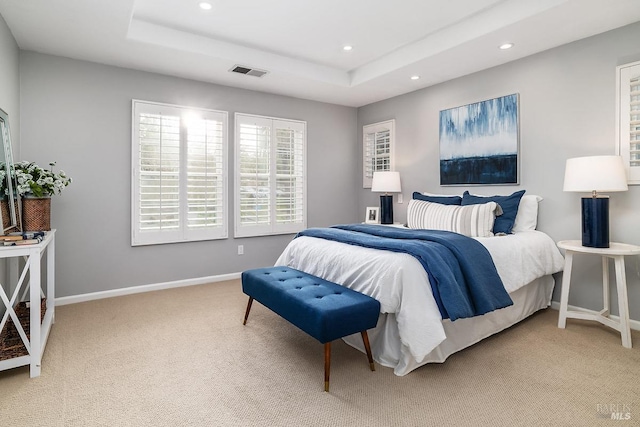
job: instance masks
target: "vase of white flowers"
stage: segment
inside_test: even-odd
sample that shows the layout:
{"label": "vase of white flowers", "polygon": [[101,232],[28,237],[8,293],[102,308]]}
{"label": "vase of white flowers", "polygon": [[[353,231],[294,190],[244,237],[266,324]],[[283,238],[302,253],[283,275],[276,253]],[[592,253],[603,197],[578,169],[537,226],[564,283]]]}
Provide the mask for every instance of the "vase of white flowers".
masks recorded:
{"label": "vase of white flowers", "polygon": [[35,231],[50,230],[50,210],[51,196],[55,194],[60,194],[63,189],[70,184],[72,180],[66,175],[64,171],[54,172],[55,162],[49,163],[50,169],[43,169],[33,162],[24,161],[20,162],[16,162],[12,172],[15,176],[17,184],[17,192],[22,198],[22,231]]}

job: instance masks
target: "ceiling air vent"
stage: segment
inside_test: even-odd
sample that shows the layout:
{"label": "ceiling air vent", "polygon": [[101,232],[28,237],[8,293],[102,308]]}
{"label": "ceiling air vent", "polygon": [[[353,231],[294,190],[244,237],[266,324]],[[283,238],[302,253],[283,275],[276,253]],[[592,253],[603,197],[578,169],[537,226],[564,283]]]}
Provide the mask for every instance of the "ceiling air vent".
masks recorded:
{"label": "ceiling air vent", "polygon": [[257,77],[261,77],[268,73],[268,71],[261,70],[257,69],[253,69],[248,67],[237,65],[236,65],[229,70],[231,72],[247,75]]}

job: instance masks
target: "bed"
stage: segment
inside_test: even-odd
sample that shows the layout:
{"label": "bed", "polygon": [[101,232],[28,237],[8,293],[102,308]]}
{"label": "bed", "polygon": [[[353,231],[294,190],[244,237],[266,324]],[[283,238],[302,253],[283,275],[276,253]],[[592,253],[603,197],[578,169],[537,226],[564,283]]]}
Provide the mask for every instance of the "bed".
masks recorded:
{"label": "bed", "polygon": [[[309,236],[297,237],[287,246],[274,265],[288,266],[345,286],[375,298],[382,304],[377,327],[369,332],[374,358],[380,364],[394,369],[396,375],[402,376],[427,363],[443,362],[448,356],[512,325],[541,309],[549,306],[554,284],[552,274],[563,270],[563,259],[552,239],[544,233],[528,227],[514,227],[513,234],[473,237],[489,251],[505,289],[513,301],[513,305],[479,316],[451,321],[442,317],[432,293],[427,273],[420,262],[411,255],[357,246]],[[357,337],[343,338],[350,345],[364,352],[364,348]],[[411,226],[411,202],[408,214]],[[518,213],[522,217],[524,204]],[[535,212],[537,217],[537,201]]]}

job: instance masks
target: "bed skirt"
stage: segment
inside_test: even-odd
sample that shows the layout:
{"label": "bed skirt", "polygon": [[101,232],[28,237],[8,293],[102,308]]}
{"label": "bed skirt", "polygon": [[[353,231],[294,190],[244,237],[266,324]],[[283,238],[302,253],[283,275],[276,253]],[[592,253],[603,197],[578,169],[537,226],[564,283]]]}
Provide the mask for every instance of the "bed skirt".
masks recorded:
{"label": "bed skirt", "polygon": [[[381,314],[376,327],[368,332],[375,361],[384,366],[393,368],[396,375],[403,376],[415,369],[428,363],[442,363],[451,355],[515,324],[539,310],[549,306],[555,282],[552,275],[547,275],[535,280],[511,293],[514,305],[480,316],[452,321],[443,319],[443,325],[447,338],[421,360],[417,362],[405,346],[401,343],[396,320],[394,314]],[[365,349],[359,334],[342,338],[346,343],[364,353]]]}

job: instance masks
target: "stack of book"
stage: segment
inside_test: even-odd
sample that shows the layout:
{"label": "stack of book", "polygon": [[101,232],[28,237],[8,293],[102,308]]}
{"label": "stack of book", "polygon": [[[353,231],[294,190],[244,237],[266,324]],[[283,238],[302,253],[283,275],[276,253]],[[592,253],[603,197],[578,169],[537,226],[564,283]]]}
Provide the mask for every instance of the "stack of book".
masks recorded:
{"label": "stack of book", "polygon": [[0,235],[0,245],[7,246],[15,246],[35,244],[40,243],[44,239],[45,233],[44,231],[35,231],[33,232],[17,233],[13,233],[6,235]]}

